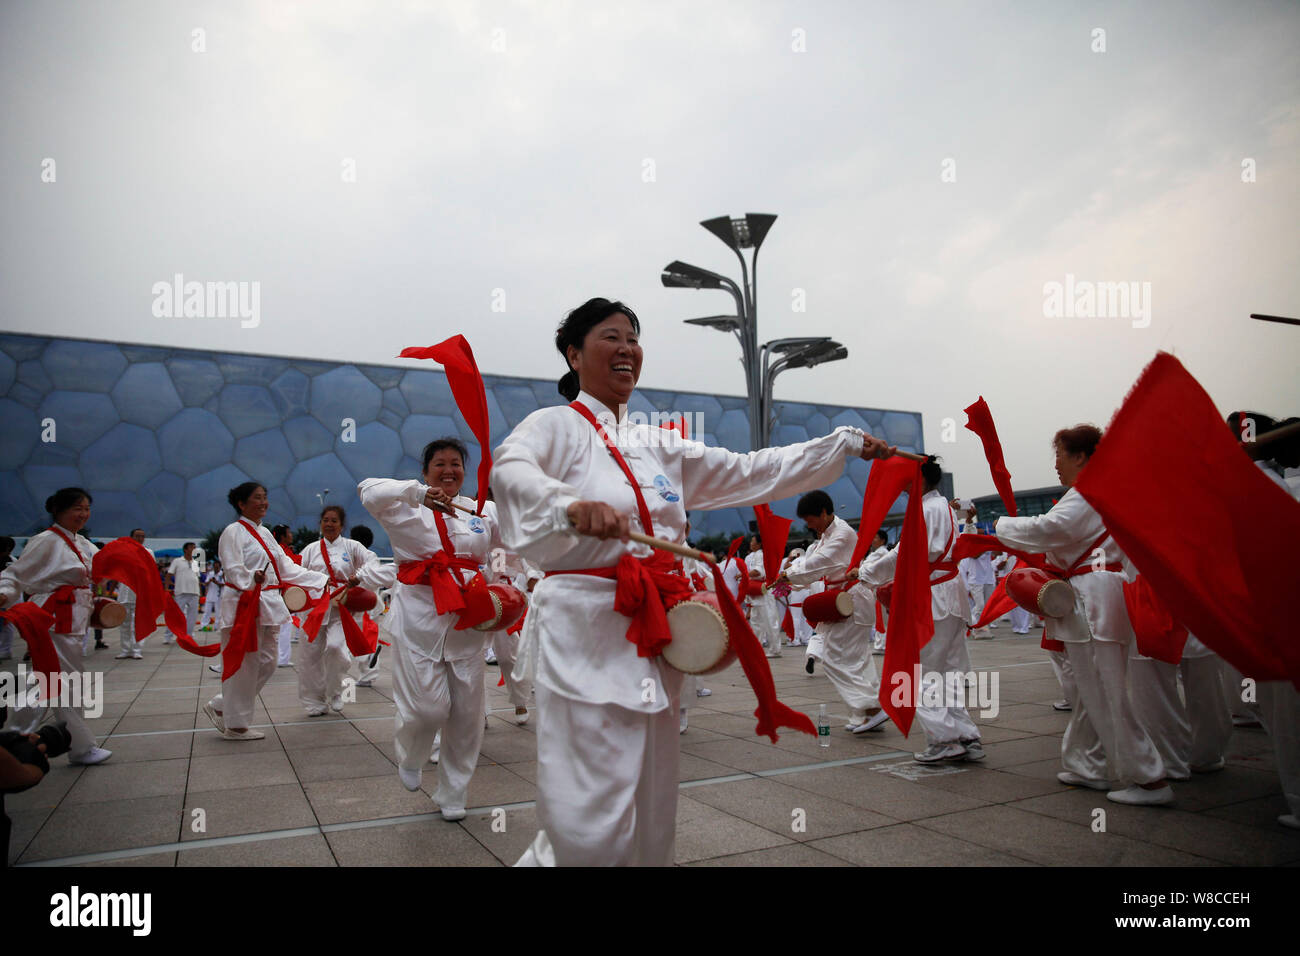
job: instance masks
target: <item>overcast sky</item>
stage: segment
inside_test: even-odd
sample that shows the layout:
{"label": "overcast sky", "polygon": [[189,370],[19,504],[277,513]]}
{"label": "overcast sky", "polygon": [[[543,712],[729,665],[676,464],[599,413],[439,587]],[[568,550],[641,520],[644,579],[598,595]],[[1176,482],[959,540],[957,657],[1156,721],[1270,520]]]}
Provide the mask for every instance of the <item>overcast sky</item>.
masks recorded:
{"label": "overcast sky", "polygon": [[[830,334],[849,346],[849,360],[781,377],[777,398],[922,411],[927,449],[943,454],[963,496],[993,492],[977,438],[958,427],[956,443],[944,443],[943,423],[982,393],[992,407],[1017,487],[1055,484],[1049,441],[1056,428],[1087,420],[1103,425],[1157,349],[1174,351],[1221,407],[1300,415],[1300,328],[1249,321],[1251,311],[1300,317],[1300,4],[1293,2],[1046,3],[678,2],[16,2],[1,4],[0,325],[3,330],[388,364],[401,348],[466,333],[487,373],[556,378],[564,369],[551,337],[561,315],[593,294],[625,299],[643,319],[644,387],[744,392],[735,339],[680,320],[733,310],[725,293],[662,289],[658,273],[675,257],[731,274],[735,257],[696,222],[750,211],[780,214],[759,258],[759,337]],[[179,273],[189,280],[261,283],[260,325],[244,329],[237,318],[155,318],[152,286]],[[1077,281],[1150,283],[1150,317],[1046,317],[1044,283]]]}

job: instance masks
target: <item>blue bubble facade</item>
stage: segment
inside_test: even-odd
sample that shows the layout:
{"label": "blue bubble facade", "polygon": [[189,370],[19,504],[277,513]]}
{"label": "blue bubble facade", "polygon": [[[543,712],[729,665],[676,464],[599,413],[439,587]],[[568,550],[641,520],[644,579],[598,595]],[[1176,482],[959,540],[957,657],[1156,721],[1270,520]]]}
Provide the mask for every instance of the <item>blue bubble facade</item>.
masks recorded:
{"label": "blue bubble facade", "polygon": [[[355,485],[365,477],[418,477],[420,449],[432,438],[456,434],[472,449],[466,491],[472,493],[478,447],[454,402],[444,374],[435,369],[337,363],[12,334],[0,335],[0,492],[1,534],[29,535],[48,526],[42,502],[58,487],[80,484],[95,497],[90,530],[98,539],[123,535],[139,525],[155,537],[201,537],[209,530],[223,528],[233,518],[225,493],[250,478],[267,486],[271,502],[266,524],[316,527],[322,490],[331,489],[325,502],[344,506],[350,523],[366,523],[376,532],[376,551],[389,554],[387,536],[361,507]],[[923,451],[920,413],[777,401],[773,444],[789,444],[821,435],[840,425],[854,425],[908,450]],[[631,412],[690,414],[704,429],[691,437],[738,451],[750,450],[745,398],[639,388],[630,405]],[[485,375],[493,447],[536,408],[563,404],[554,381]],[[829,491],[842,515],[857,515],[870,468],[866,462],[854,461]],[[753,518],[751,508],[691,513],[692,536],[740,532]],[[794,499],[773,504],[778,514],[793,517]]]}

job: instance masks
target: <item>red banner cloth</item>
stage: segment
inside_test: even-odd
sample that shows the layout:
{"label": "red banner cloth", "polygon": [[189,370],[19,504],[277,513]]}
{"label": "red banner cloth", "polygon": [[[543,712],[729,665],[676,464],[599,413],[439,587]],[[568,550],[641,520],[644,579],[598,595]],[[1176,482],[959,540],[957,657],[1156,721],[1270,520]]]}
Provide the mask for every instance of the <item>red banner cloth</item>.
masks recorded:
{"label": "red banner cloth", "polygon": [[1007,592],[1006,576],[998,580],[994,591],[985,603],[979,619],[974,626],[975,629],[983,628],[1018,606]]}
{"label": "red banner cloth", "polygon": [[0,610],[0,618],[11,623],[29,648],[34,671],[45,676],[51,698],[58,696],[60,665],[50,632],[55,625],[55,617],[34,602],[25,601]]}
{"label": "red banner cloth", "polygon": [[433,346],[404,348],[398,357],[430,359],[441,364],[444,368],[448,383],[458,408],[468,424],[480,447],[480,460],[477,472],[477,510],[480,515],[486,500],[492,463],[490,435],[490,420],[484,383],[469,343],[462,335],[455,335]]}
{"label": "red banner cloth", "polygon": [[214,657],[221,653],[220,643],[198,644],[186,632],[187,623],[185,615],[170,592],[163,587],[155,560],[143,545],[127,536],[109,542],[97,552],[92,561],[92,577],[97,581],[116,580],[130,588],[136,594],[135,630],[134,639],[138,642],[150,636],[155,629],[159,615],[163,616],[165,625],[183,650],[202,657]]}
{"label": "red banner cloth", "polygon": [[756,524],[762,543],[766,583],[771,586],[779,575],[792,520],[775,515],[767,504],[755,505]]}
{"label": "red banner cloth", "polygon": [[895,501],[913,482],[915,474],[919,473],[915,467],[918,463],[900,456],[887,459],[876,459],[871,464],[867,485],[864,492],[863,505],[857,541],[849,566],[854,569],[859,565],[869,549],[872,540]]}
{"label": "red banner cloth", "polygon": [[1178,621],[1242,673],[1257,680],[1289,680],[1300,687],[1300,643],[1295,632],[1295,595],[1300,593],[1300,566],[1294,559],[1295,542],[1300,539],[1300,504],[1259,470],[1239,446],[1205,391],[1174,356],[1162,352],[1145,368],[1074,486],[1101,515],[1109,531],[1165,606],[1177,609]]}
{"label": "red banner cloth", "polygon": [[975,433],[981,440],[995,486],[1009,516],[1016,516],[1017,512],[1010,474],[1005,464],[1003,451],[990,410],[984,399],[981,395],[975,403],[964,409],[968,419],[965,427]]}
{"label": "red banner cloth", "polygon": [[887,459],[874,463],[872,472],[882,463],[903,462],[912,475],[909,498],[898,546],[899,550],[894,577],[882,677],[881,705],[906,738],[909,734],[921,688],[912,685],[920,667],[919,650],[932,638],[934,630],[931,601],[927,527],[922,509],[924,484],[919,463],[904,459]]}
{"label": "red banner cloth", "polygon": [[1188,636],[1188,630],[1177,623],[1150,586],[1146,578],[1140,574],[1134,582],[1125,581],[1123,585],[1125,603],[1135,634],[1138,651],[1145,656],[1176,665],[1181,662],[1183,650]]}

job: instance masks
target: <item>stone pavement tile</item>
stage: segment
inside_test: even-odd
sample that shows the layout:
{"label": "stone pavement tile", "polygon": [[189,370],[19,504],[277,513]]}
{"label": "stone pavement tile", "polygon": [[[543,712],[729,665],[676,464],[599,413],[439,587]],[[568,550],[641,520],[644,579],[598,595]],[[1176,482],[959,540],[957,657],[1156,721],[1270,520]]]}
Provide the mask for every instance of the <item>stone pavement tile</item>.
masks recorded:
{"label": "stone pavement tile", "polygon": [[679,864],[716,857],[724,854],[764,848],[795,842],[789,837],[783,836],[680,794],[678,801],[675,861]]}
{"label": "stone pavement tile", "polygon": [[[180,836],[182,841],[314,826],[318,821],[300,786],[296,783],[268,786],[198,792],[192,790],[186,794],[184,818]],[[194,832],[195,809],[205,811],[204,831]]]}
{"label": "stone pavement tile", "polygon": [[116,764],[145,760],[188,758],[191,754],[192,734],[162,734],[146,736],[128,736],[112,735],[99,745],[113,751],[112,762]]}
{"label": "stone pavement tile", "polygon": [[347,703],[344,707],[343,716],[352,718],[373,717],[387,717],[392,718],[395,712],[395,705],[388,701],[378,701],[370,703]]}
{"label": "stone pavement tile", "polygon": [[297,724],[290,726],[277,726],[276,733],[286,751],[290,751],[315,748],[354,745],[367,743],[366,739],[354,725],[344,720],[330,720],[324,716],[306,724]]}
{"label": "stone pavement tile", "polygon": [[1007,721],[999,721],[997,726],[1008,729],[1026,731],[1030,733],[1044,735],[1062,735],[1069,723],[1070,713],[1053,713],[1037,717],[1016,719]]}
{"label": "stone pavement tile", "polygon": [[780,778],[757,778],[738,782],[691,787],[682,791],[683,795],[794,840],[802,842],[840,834],[895,824],[893,819],[819,794],[793,788],[778,782]]}
{"label": "stone pavement tile", "polygon": [[60,757],[51,762],[51,769],[37,786],[18,793],[5,795],[6,808],[9,812],[44,809],[52,809],[58,805],[76,783],[83,773],[98,768],[92,767],[74,767],[67,764],[66,757]]}
{"label": "stone pavement tile", "polygon": [[394,769],[391,775],[358,778],[314,781],[303,786],[307,798],[319,821],[322,825],[418,814],[432,812],[435,808],[428,793],[423,790],[412,792],[406,790],[398,780]]}
{"label": "stone pavement tile", "polygon": [[684,864],[693,867],[821,867],[825,866],[846,867],[852,865],[846,861],[815,849],[805,844],[791,844],[782,846],[711,858]]}
{"label": "stone pavement tile", "polygon": [[142,694],[124,713],[124,717],[143,717],[176,714],[194,714],[197,709],[201,707],[197,692],[185,692],[188,696],[184,698],[173,698],[156,695]]}
{"label": "stone pavement tile", "polygon": [[122,859],[76,864],[77,867],[95,868],[114,867],[175,867],[177,855],[176,851],[167,852],[128,857]]}
{"label": "stone pavement tile", "polygon": [[45,807],[29,810],[15,810],[9,807],[7,795],[6,800],[6,811],[11,820],[12,827],[8,851],[8,864],[14,864],[54,811],[54,807]]}
{"label": "stone pavement tile", "polygon": [[117,734],[140,733],[152,733],[160,731],[183,730],[193,729],[197,726],[212,726],[206,717],[199,712],[198,718],[202,723],[196,724],[195,715],[191,714],[174,714],[140,717],[124,716],[112,728],[112,732]]}
{"label": "stone pavement tile", "polygon": [[[1000,725],[1005,721],[1012,721],[1022,719],[1039,717],[1047,714],[1056,713],[1048,704],[1030,703],[1004,703],[1000,708],[997,717],[987,721],[976,719],[980,723],[991,723]],[[1068,721],[1069,713],[1064,714]]]}
{"label": "stone pavement tile", "polygon": [[[537,761],[535,759],[528,761],[523,761],[510,764],[509,769],[524,779],[534,784],[537,782]],[[701,772],[695,779],[720,775],[727,773],[729,768],[717,767],[713,765],[709,765],[707,761],[699,761],[699,765],[708,765],[721,773]],[[682,774],[686,772],[685,763],[686,755],[682,755],[683,764],[679,771],[679,781],[685,779]],[[696,758],[691,758],[693,762]]]}
{"label": "stone pavement tile", "polygon": [[[1191,813],[1179,809],[1177,805],[1168,808],[1136,807],[1113,804],[1098,792],[1087,791],[1088,797],[1076,793],[1059,793],[1018,801],[1015,808],[1088,825],[1091,821],[1091,806],[1097,805],[1106,807],[1106,832],[1208,858],[1224,864],[1272,866],[1300,860],[1300,831],[1289,831],[1279,826],[1275,832],[1209,816],[1205,813]],[[1174,783],[1176,798],[1183,788]]]}
{"label": "stone pavement tile", "polygon": [[395,736],[396,730],[395,721],[388,719],[365,719],[367,720],[356,721],[353,725],[357,731],[369,739],[375,741],[391,741]]}
{"label": "stone pavement tile", "polygon": [[999,695],[1004,703],[1050,703],[1061,698],[1061,687],[1054,677],[1049,676],[1044,678],[1000,684]]}
{"label": "stone pavement tile", "polygon": [[819,840],[806,845],[859,866],[936,866],[941,867],[964,866],[1029,866],[1034,864],[1024,859],[947,835],[936,833],[917,824],[903,823],[894,826]]}
{"label": "stone pavement tile", "polygon": [[701,726],[697,726],[694,720],[694,713],[693,709],[688,717],[688,729],[681,737],[682,745],[686,746],[688,742],[693,743],[701,743],[719,740],[729,740],[733,738]]}
{"label": "stone pavement tile", "polygon": [[431,821],[328,832],[327,839],[341,866],[499,866],[500,862],[459,824],[436,818]]}
{"label": "stone pavement tile", "polygon": [[964,795],[930,788],[874,770],[872,764],[857,766],[835,767],[781,775],[780,782],[785,785],[831,797],[841,802],[864,808],[897,820],[912,820],[984,806],[987,802]]}
{"label": "stone pavement tile", "polygon": [[[678,779],[681,782],[733,775],[739,772],[736,768],[697,757],[690,753],[683,751],[680,756]],[[511,764],[511,768],[527,779],[530,775],[519,770],[520,764]],[[532,767],[531,775],[535,775],[535,762]]]}
{"label": "stone pavement tile", "polygon": [[187,759],[169,759],[131,762],[116,764],[109,762],[86,768],[79,779],[69,791],[60,807],[185,793],[187,771],[191,762]]}
{"label": "stone pavement tile", "polygon": [[338,866],[325,837],[319,833],[300,836],[247,842],[215,847],[197,847],[180,851],[177,856],[177,865],[193,867],[272,867],[295,866]]}
{"label": "stone pavement tile", "polygon": [[63,804],[52,814],[20,858],[22,863],[175,842],[180,831],[182,795],[176,794],[106,801],[85,805]]}
{"label": "stone pavement tile", "polygon": [[103,694],[101,699],[106,704],[128,704],[134,702],[139,695],[140,691],[136,690],[120,690],[106,689]]}
{"label": "stone pavement tile", "polygon": [[240,749],[244,742],[222,740],[232,749],[227,755],[192,757],[189,778],[189,789],[195,791],[236,789],[297,783],[297,777],[288,758],[282,750],[255,752]]}
{"label": "stone pavement tile", "polygon": [[754,738],[755,720],[752,716],[743,717],[715,712],[710,712],[707,707],[702,707],[699,714],[693,708],[689,716],[691,726],[709,730],[715,733],[734,738]]}
{"label": "stone pavement tile", "polygon": [[93,726],[102,730],[105,724],[112,725],[124,716],[135,705],[124,703],[104,703],[94,709],[96,716],[92,716],[88,713],[84,714],[87,720],[98,721]]}
{"label": "stone pavement tile", "polygon": [[1022,739],[1038,735],[1029,731],[1011,728],[998,723],[989,723],[976,720],[982,740],[986,746],[1004,741]]}
{"label": "stone pavement tile", "polygon": [[535,806],[507,810],[502,814],[471,812],[460,824],[469,833],[503,865],[512,866],[532,843],[539,829]]}
{"label": "stone pavement tile", "polygon": [[1280,780],[1276,773],[1252,769],[1231,763],[1222,771],[1211,774],[1195,774],[1191,780],[1185,783],[1173,782],[1179,809],[1196,811],[1268,796],[1281,791]]}
{"label": "stone pavement tile", "polygon": [[922,785],[936,788],[978,799],[990,804],[1005,803],[1057,792],[1063,788],[1055,779],[1050,781],[983,767],[981,763],[963,763],[971,772],[965,774],[939,775],[918,780]]}
{"label": "stone pavement tile", "polygon": [[146,687],[139,694],[141,700],[184,700],[192,702],[196,700],[199,692],[193,685],[189,686],[175,687],[157,686],[154,681],[150,681]]}
{"label": "stone pavement tile", "polygon": [[1057,782],[1057,774],[1063,769],[1059,756],[1053,758],[1022,764],[1015,765],[998,769],[1008,773]]}
{"label": "stone pavement tile", "polygon": [[[468,805],[494,807],[504,804],[531,801],[536,799],[537,792],[535,783],[522,777],[506,766],[486,765],[481,760],[469,783],[467,797]],[[437,767],[430,766],[423,778],[424,789],[432,796],[437,787]],[[394,783],[400,787],[394,772]]]}
{"label": "stone pavement tile", "polygon": [[[1089,826],[1090,818],[1078,823],[1044,816],[1008,806],[992,806],[919,821],[919,826],[975,843],[997,851],[1049,866],[1161,866],[1214,865],[1213,861],[1111,832],[1094,833]],[[1099,791],[1086,791],[1088,797],[1112,806]],[[1159,808],[1146,808],[1154,813]]]}
{"label": "stone pavement tile", "polygon": [[1203,815],[1260,828],[1269,832],[1294,833],[1277,823],[1277,817],[1290,812],[1287,802],[1280,791],[1274,795],[1213,808],[1202,811]]}
{"label": "stone pavement tile", "polygon": [[986,759],[982,762],[983,766],[999,769],[1054,758],[1059,762],[1061,750],[1061,738],[1056,736],[1035,736],[1003,741],[985,746]]}
{"label": "stone pavement tile", "polygon": [[522,727],[508,728],[499,730],[495,728],[485,734],[480,753],[495,763],[507,765],[523,761],[537,760],[537,740],[531,724]]}
{"label": "stone pavement tile", "polygon": [[738,770],[751,771],[786,767],[806,762],[792,751],[772,745],[768,738],[752,738],[748,740],[729,740],[695,743],[682,742],[682,752],[718,764]]}
{"label": "stone pavement tile", "polygon": [[219,735],[205,716],[201,716],[204,727],[191,735],[193,743],[190,757],[228,756],[234,753],[282,752],[283,748],[272,728],[260,728],[265,735],[262,740],[238,741],[229,741]]}
{"label": "stone pavement tile", "polygon": [[288,754],[300,782],[304,783],[328,779],[345,779],[393,774],[395,769],[394,764],[370,742],[364,741],[356,744],[290,750]]}

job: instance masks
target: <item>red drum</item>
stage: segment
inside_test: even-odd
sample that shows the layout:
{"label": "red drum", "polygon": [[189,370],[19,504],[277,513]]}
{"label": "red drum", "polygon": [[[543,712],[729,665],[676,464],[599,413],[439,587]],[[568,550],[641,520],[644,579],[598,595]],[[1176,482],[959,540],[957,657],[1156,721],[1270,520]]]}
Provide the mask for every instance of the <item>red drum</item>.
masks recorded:
{"label": "red drum", "polygon": [[[469,627],[484,632],[506,629],[518,621],[526,612],[527,602],[523,592],[508,584],[494,583],[481,587],[467,588],[464,592],[466,608],[459,613],[461,622],[456,625],[457,631]],[[478,621],[467,625],[465,621]]]}
{"label": "red drum", "polygon": [[91,628],[106,629],[112,629],[121,626],[127,618],[127,612],[123,605],[107,597],[98,597],[94,599],[90,623]]}
{"label": "red drum", "polygon": [[354,613],[364,613],[374,608],[378,602],[378,597],[376,593],[368,589],[359,586],[350,588],[335,603],[341,602],[346,611]]}
{"label": "red drum", "polygon": [[1059,619],[1065,617],[1075,606],[1075,594],[1068,581],[1052,576],[1039,568],[1015,568],[1008,574],[1006,580],[1007,594],[1021,607],[1031,612],[1048,618]]}
{"label": "red drum", "polygon": [[287,608],[291,614],[299,612],[308,606],[310,599],[307,591],[303,587],[291,585],[282,590],[282,597]]}
{"label": "red drum", "polygon": [[667,616],[672,639],[662,652],[664,661],[677,670],[687,674],[700,675],[712,674],[723,670],[735,661],[736,657],[717,598],[713,592],[704,591],[695,593],[668,609]]}
{"label": "red drum", "polygon": [[806,597],[803,602],[803,611],[806,619],[810,625],[825,623],[837,623],[852,617],[854,609],[853,598],[845,589],[831,589]]}
{"label": "red drum", "polygon": [[740,580],[740,598],[754,598],[761,597],[764,592],[764,582],[762,578],[752,578],[746,573]]}

